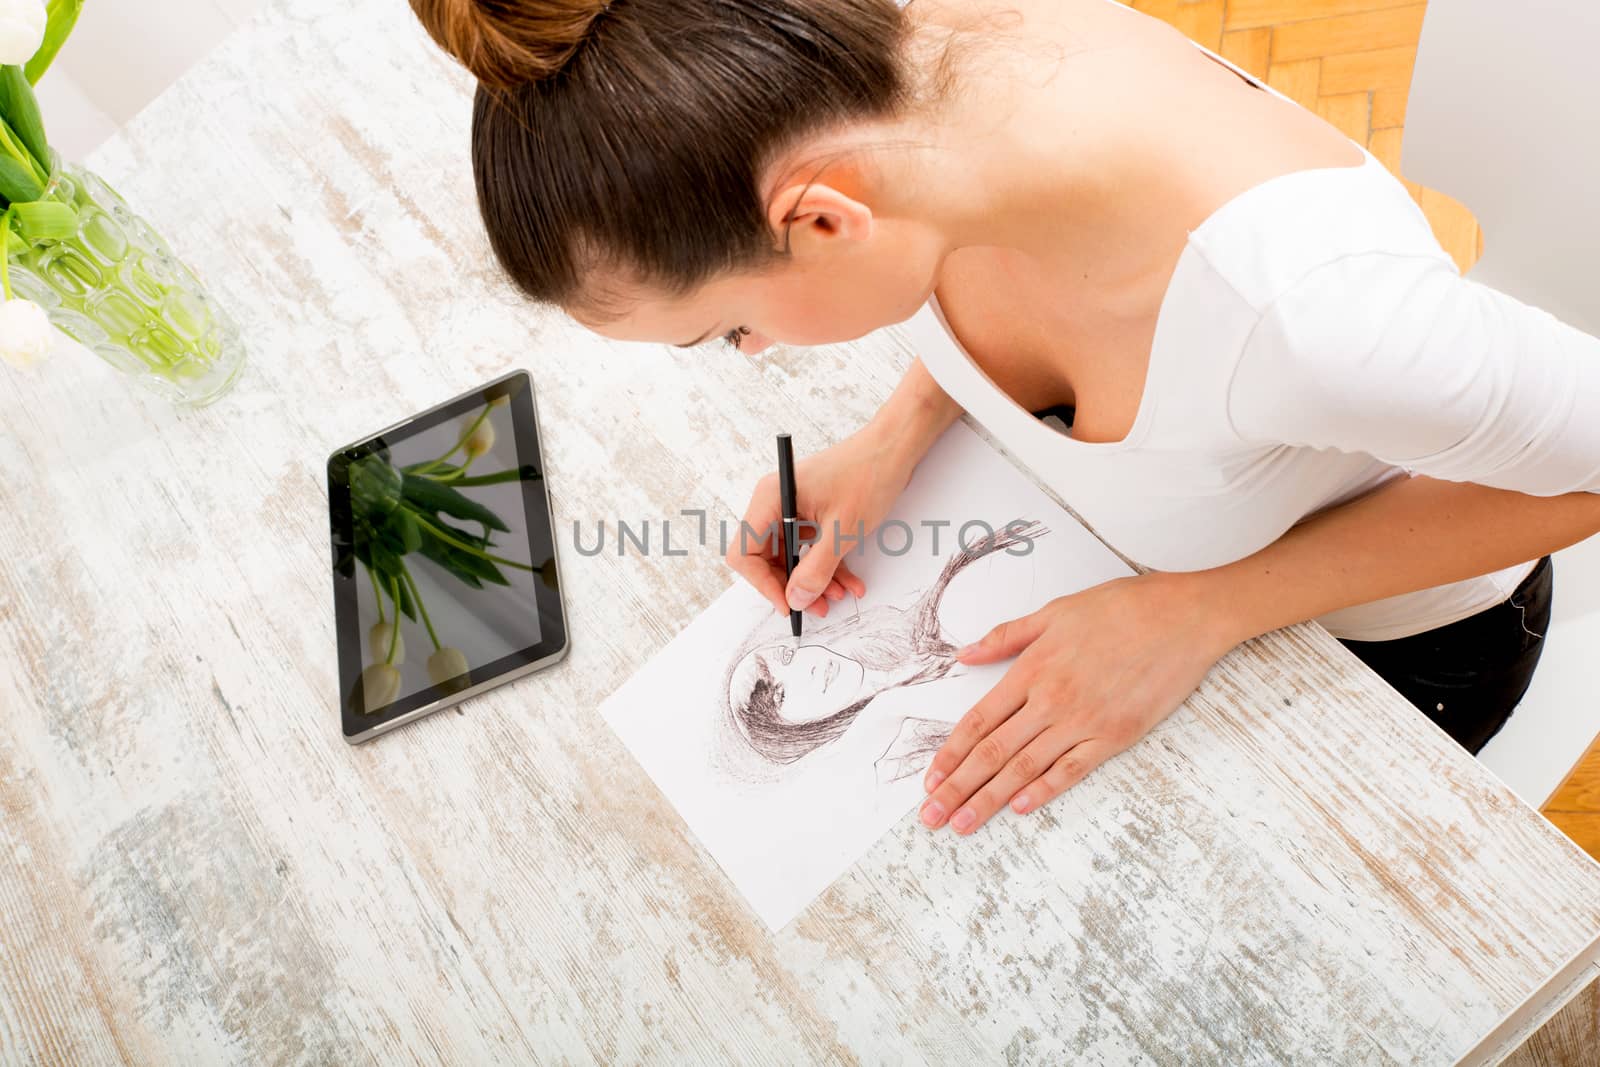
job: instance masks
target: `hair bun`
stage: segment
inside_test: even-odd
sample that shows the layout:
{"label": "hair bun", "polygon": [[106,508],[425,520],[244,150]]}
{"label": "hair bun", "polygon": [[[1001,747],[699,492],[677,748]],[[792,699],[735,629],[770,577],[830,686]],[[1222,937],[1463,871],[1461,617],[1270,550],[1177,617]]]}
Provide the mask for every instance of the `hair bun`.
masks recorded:
{"label": "hair bun", "polygon": [[410,0],[411,6],[431,37],[446,51],[453,55],[485,86],[504,89],[549,77],[561,69],[584,41],[595,19],[609,6],[610,0]]}

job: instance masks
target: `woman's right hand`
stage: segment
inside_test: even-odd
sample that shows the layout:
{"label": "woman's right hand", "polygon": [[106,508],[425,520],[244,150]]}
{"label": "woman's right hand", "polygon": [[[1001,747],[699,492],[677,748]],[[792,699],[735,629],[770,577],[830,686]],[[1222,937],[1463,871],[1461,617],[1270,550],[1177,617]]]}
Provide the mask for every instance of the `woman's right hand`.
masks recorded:
{"label": "woman's right hand", "polygon": [[874,532],[908,482],[915,462],[908,463],[876,421],[832,447],[795,461],[796,515],[806,523],[801,535],[809,541],[786,588],[784,562],[768,532],[782,527],[778,475],[771,472],[758,482],[740,529],[743,536],[734,536],[724,559],[782,613],[801,609],[820,617],[827,615],[828,601],[843,599],[847,592],[861,598],[866,586],[841,558]]}

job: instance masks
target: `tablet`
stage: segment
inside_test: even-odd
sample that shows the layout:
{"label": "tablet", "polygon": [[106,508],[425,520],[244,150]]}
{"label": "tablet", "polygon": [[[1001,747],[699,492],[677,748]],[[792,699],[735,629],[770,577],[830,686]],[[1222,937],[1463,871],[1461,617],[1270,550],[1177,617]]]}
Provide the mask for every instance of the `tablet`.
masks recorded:
{"label": "tablet", "polygon": [[525,371],[516,371],[334,452],[327,462],[341,712],[345,740],[360,742],[561,660],[567,649],[567,630],[531,380]]}

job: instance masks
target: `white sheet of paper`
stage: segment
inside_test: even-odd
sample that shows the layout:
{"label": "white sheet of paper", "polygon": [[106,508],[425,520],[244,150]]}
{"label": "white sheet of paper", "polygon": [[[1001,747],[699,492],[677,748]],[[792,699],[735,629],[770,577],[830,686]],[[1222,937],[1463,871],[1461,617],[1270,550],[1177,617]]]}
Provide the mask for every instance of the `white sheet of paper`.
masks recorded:
{"label": "white sheet of paper", "polygon": [[[873,535],[847,558],[867,587],[867,597],[833,602],[824,621],[807,614],[799,642],[790,636],[789,622],[743,582],[736,583],[600,706],[603,716],[768,926],[776,931],[804,908],[924,797],[921,776],[946,731],[1003,675],[1007,663],[967,669],[947,652],[982,637],[995,624],[1034,611],[1050,600],[1133,572],[972,430],[958,422],[928,453],[877,540]],[[969,543],[1016,520],[1036,522],[1047,531],[975,559],[941,582],[963,524],[976,520],[965,536]],[[748,709],[774,702],[745,699],[763,673],[783,690],[777,725]],[[791,736],[792,724],[834,717],[836,737]]]}

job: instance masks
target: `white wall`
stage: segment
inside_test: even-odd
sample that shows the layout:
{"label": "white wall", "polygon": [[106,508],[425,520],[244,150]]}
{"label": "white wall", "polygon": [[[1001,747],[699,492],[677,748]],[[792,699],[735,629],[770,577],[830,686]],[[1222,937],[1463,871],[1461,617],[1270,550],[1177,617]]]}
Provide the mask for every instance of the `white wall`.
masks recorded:
{"label": "white wall", "polygon": [[260,6],[262,0],[87,0],[77,27],[37,89],[52,145],[66,158],[82,158],[159,94]]}

